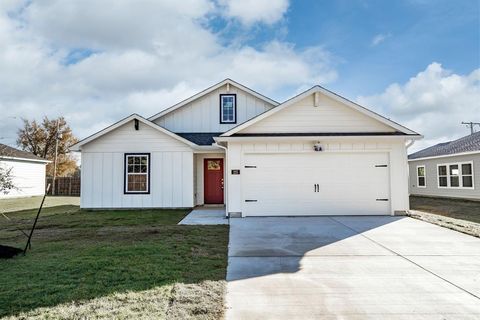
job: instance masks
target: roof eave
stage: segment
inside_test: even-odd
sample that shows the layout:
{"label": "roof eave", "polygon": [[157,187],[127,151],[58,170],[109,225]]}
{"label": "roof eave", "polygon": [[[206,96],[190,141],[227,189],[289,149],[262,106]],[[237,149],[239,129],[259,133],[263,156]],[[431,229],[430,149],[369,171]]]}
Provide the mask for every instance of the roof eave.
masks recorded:
{"label": "roof eave", "polygon": [[307,136],[303,135],[281,136],[251,136],[231,136],[223,137],[225,136],[214,137],[214,139],[217,143],[220,142],[233,142],[256,141],[268,140],[271,141],[291,141],[295,140],[306,141],[316,140],[320,141],[335,140],[397,140],[395,141],[416,140],[423,138],[421,135],[349,135],[351,136],[343,135],[329,135],[325,136],[319,135],[312,135]]}
{"label": "roof eave", "polygon": [[34,159],[28,158],[5,156],[0,156],[0,159],[11,160],[15,160],[31,162],[49,163],[53,162],[52,161],[44,159]]}
{"label": "roof eave", "polygon": [[396,130],[410,135],[421,136],[420,134],[393,121],[377,113],[354,102],[318,85],[317,85],[287,100],[276,107],[269,110],[237,126],[222,134],[221,137],[230,136],[282,110],[288,107],[315,92],[319,92],[324,94],[333,99],[341,102],[363,114],[384,124]]}
{"label": "roof eave", "polygon": [[71,151],[82,151],[81,147],[99,138],[107,133],[112,131],[121,126],[135,119],[136,119],[149,126],[193,148],[199,147],[198,145],[158,125],[148,120],[137,114],[133,114],[107,127],[102,130],[95,133],[80,141],[73,145],[68,149]]}
{"label": "roof eave", "polygon": [[460,153],[446,154],[433,156],[421,157],[418,158],[408,159],[408,162],[418,161],[434,159],[437,159],[450,157],[463,156],[478,154],[480,154],[480,150],[474,150],[476,151],[458,152]]}

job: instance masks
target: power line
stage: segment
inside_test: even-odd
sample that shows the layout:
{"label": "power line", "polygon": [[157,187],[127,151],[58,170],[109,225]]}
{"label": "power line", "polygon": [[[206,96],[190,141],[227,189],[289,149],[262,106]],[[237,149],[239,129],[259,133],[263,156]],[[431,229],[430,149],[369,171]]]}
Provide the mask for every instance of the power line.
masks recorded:
{"label": "power line", "polygon": [[480,128],[480,123],[478,122],[463,122],[460,124],[467,125],[467,127],[470,127],[471,134],[473,134],[475,132],[474,128],[477,124]]}

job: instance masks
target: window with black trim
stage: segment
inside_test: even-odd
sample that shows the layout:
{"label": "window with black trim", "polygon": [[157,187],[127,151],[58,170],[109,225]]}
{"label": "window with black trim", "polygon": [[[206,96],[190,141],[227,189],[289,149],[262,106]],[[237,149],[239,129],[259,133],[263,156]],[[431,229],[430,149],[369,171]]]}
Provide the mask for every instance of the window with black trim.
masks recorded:
{"label": "window with black trim", "polygon": [[140,154],[125,154],[125,188],[124,192],[127,194],[149,194],[150,168],[150,154],[146,153]]}
{"label": "window with black trim", "polygon": [[236,123],[236,95],[234,94],[221,94],[220,97],[220,123]]}

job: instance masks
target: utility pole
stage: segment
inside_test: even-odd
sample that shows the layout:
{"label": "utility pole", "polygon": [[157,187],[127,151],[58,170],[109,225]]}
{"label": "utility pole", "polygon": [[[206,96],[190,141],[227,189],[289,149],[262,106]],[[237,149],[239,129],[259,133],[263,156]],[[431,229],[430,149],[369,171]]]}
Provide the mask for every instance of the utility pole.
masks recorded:
{"label": "utility pole", "polygon": [[56,191],[55,184],[57,168],[57,162],[58,148],[59,130],[59,119],[57,119],[57,126],[55,136],[55,148],[54,165],[53,182],[52,191],[52,195],[55,196]]}
{"label": "utility pole", "polygon": [[467,125],[467,127],[470,127],[471,134],[475,133],[474,126],[477,125],[480,127],[480,123],[478,122],[462,122],[463,125]]}

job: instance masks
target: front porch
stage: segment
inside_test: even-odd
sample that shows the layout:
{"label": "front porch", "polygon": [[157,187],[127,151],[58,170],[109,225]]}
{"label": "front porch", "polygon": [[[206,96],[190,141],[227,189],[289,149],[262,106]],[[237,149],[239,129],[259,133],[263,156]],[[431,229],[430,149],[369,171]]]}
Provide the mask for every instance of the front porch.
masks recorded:
{"label": "front porch", "polygon": [[221,205],[207,205],[205,206],[200,206],[196,207],[182,220],[177,224],[182,225],[225,225],[229,224],[229,220],[226,216],[225,210],[225,206]]}

